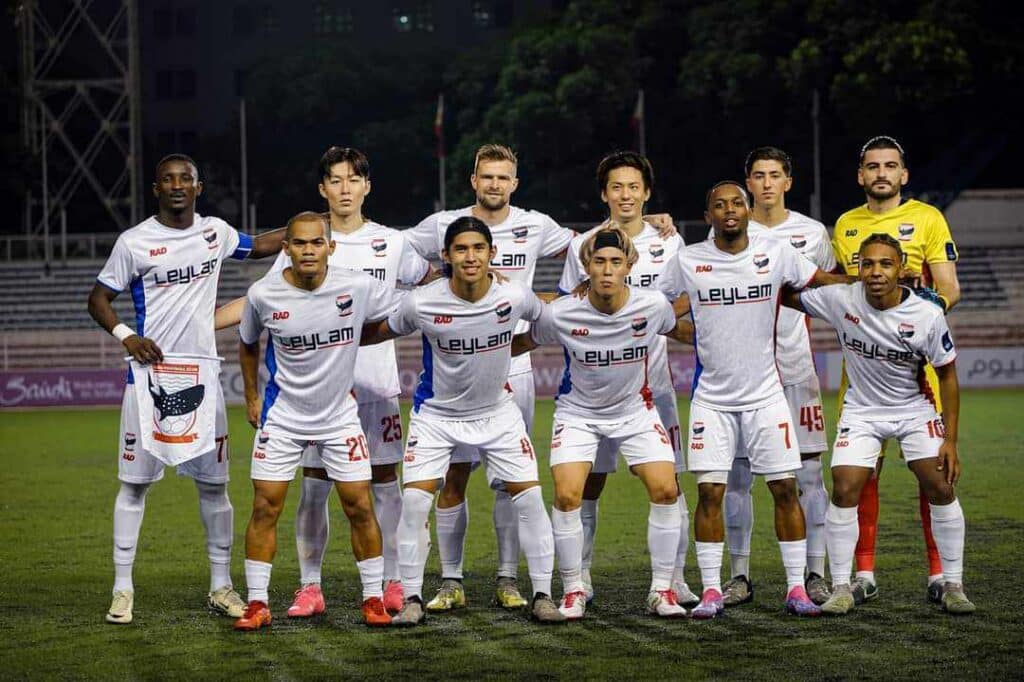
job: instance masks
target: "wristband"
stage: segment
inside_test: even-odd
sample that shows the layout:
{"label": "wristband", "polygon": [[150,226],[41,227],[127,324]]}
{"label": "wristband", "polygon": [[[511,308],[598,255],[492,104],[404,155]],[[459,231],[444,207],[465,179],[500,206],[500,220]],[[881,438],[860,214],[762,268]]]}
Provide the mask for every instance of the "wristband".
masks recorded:
{"label": "wristband", "polygon": [[949,299],[942,294],[938,294],[937,297],[941,303],[941,306],[944,312],[948,312],[949,308]]}
{"label": "wristband", "polygon": [[110,332],[117,340],[123,343],[125,339],[136,334],[132,329],[123,323],[119,323]]}

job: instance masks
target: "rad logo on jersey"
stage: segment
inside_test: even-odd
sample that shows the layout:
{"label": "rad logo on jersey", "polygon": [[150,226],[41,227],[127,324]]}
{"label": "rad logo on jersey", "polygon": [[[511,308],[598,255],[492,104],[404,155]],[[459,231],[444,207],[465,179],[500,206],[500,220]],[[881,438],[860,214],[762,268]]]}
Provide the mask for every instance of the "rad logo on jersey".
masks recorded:
{"label": "rad logo on jersey", "polygon": [[505,323],[509,321],[512,310],[512,307],[509,301],[505,300],[497,304],[495,310],[498,323]]}
{"label": "rad logo on jersey", "polygon": [[806,237],[803,235],[790,235],[790,243],[794,248],[799,250],[804,248],[807,243]]}
{"label": "rad logo on jersey", "polygon": [[914,224],[910,223],[901,223],[898,227],[899,240],[904,241],[909,241],[912,237],[915,230]]}
{"label": "rad logo on jersey", "polygon": [[898,335],[901,340],[910,339],[914,334],[914,325],[907,323],[900,323],[898,327]]}
{"label": "rad logo on jersey", "polygon": [[353,310],[353,302],[351,296],[347,294],[343,294],[336,297],[335,305],[339,311],[339,316],[346,317],[352,314]]}
{"label": "rad logo on jersey", "polygon": [[211,228],[207,228],[202,232],[203,239],[208,243],[208,249],[213,249],[218,248],[217,239],[217,234],[215,229]]}
{"label": "rad logo on jersey", "polygon": [[650,253],[652,263],[662,263],[665,251],[664,246],[660,243],[652,243],[649,247],[649,255]]}
{"label": "rad logo on jersey", "polygon": [[[133,375],[138,378],[133,385],[138,404],[140,422],[144,427],[141,435],[143,448],[165,464],[178,465],[215,448],[215,435],[216,400],[211,399],[210,392],[216,384],[220,370],[220,358],[165,353],[164,362],[144,366],[131,359]],[[126,434],[126,450],[134,446],[134,434],[130,445]]]}
{"label": "rad logo on jersey", "polygon": [[643,316],[633,318],[631,325],[633,332],[632,337],[641,337],[646,334],[647,322],[647,318]]}
{"label": "rad logo on jersey", "polygon": [[757,274],[767,274],[769,271],[769,258],[767,254],[762,253],[753,255],[753,262],[757,270]]}
{"label": "rad logo on jersey", "polygon": [[514,227],[513,230],[514,243],[526,243],[529,230],[529,227]]}
{"label": "rad logo on jersey", "polygon": [[387,256],[386,249],[387,251],[387,241],[384,239],[373,239],[371,242],[371,249],[373,250],[375,257],[382,258]]}

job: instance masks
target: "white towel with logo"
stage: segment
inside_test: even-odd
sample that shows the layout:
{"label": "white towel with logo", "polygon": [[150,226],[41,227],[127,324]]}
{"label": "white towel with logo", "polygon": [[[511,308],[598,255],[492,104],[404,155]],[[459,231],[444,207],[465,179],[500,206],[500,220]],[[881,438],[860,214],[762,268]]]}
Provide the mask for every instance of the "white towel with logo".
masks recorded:
{"label": "white towel with logo", "polygon": [[134,388],[137,400],[142,443],[143,448],[165,464],[174,466],[215,449],[216,397],[222,358],[187,354],[164,353],[163,362],[142,365],[133,359],[129,359],[134,377]]}

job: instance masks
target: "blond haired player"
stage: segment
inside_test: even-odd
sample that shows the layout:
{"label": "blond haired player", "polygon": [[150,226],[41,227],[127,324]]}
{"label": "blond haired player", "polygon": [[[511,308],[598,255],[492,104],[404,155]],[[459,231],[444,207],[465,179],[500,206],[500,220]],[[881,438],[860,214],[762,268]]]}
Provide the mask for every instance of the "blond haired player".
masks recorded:
{"label": "blond haired player", "polygon": [[[902,200],[902,189],[909,180],[905,151],[893,137],[877,135],[861,148],[857,182],[864,188],[866,203],[843,214],[836,223],[832,241],[838,266],[845,274],[858,275],[859,244],[868,234],[879,233],[890,235],[900,243],[905,259],[905,276],[912,278],[914,287],[929,287],[937,292],[937,297],[924,288],[918,291],[947,311],[960,300],[960,288],[956,271],[957,249],[942,213],[935,207],[913,199]],[[883,460],[880,456],[875,476],[865,485],[859,507],[860,534],[856,553],[857,575],[854,585],[854,595],[859,603],[874,598],[878,593],[874,574],[875,548],[879,508],[878,480]],[[936,603],[941,601],[942,566],[932,533],[927,498],[923,491],[918,496],[929,565],[927,598]],[[924,370],[931,396],[940,415],[942,410],[936,374],[929,365]]]}

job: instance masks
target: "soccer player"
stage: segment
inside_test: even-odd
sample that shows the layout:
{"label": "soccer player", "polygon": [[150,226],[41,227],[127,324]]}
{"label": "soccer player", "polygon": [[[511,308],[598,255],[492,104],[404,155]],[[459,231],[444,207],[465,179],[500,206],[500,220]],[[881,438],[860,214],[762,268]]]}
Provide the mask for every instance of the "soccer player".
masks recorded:
{"label": "soccer player", "polygon": [[[516,156],[507,146],[486,143],[478,149],[470,182],[477,199],[472,206],[430,215],[405,234],[410,244],[423,258],[436,259],[441,257],[447,227],[458,218],[471,216],[483,221],[490,228],[496,250],[489,269],[531,287],[538,258],[563,254],[576,233],[560,226],[546,214],[511,206],[510,200],[518,185]],[[463,607],[466,602],[462,581],[465,533],[468,523],[468,508],[465,496],[469,475],[479,463],[479,455],[473,447],[456,447],[437,504],[436,529],[442,572],[442,584],[436,596],[427,603],[428,611],[439,612]],[[515,509],[506,490],[495,489],[493,516],[498,548],[498,566],[496,582],[496,600],[504,608],[520,608],[528,603],[519,592],[516,580],[519,560],[518,525]],[[535,393],[534,380],[529,353],[513,358],[508,381],[528,431],[532,430]],[[648,218],[668,235],[676,232],[670,216],[662,214]],[[517,331],[522,333],[529,327],[523,321]]]}
{"label": "soccer player", "polygon": [[[626,275],[626,285],[654,290],[659,275],[684,245],[678,233],[666,237],[643,219],[643,205],[649,200],[654,182],[653,170],[647,158],[630,150],[607,155],[597,166],[597,183],[601,198],[608,205],[610,223],[621,227],[629,237],[637,257]],[[580,514],[583,528],[583,549],[581,569],[582,588],[589,602],[594,598],[591,569],[598,514],[598,501],[609,474],[617,470],[617,440],[602,437],[583,491]],[[661,424],[667,433],[674,452],[676,473],[685,470],[680,448],[680,429],[675,392],[669,367],[666,340],[658,334],[649,338],[647,362],[649,387]],[[672,583],[678,602],[684,606],[694,606],[699,600],[686,584],[684,572],[689,542],[689,514],[685,498],[679,487],[677,503],[681,517],[681,530],[675,559]],[[582,246],[593,236],[604,229],[603,225],[575,238],[570,244],[559,286],[559,292],[566,295],[587,279],[589,274],[581,258]]]}
{"label": "soccer player", "polygon": [[[834,593],[822,608],[828,614],[845,614],[856,604],[850,581],[851,566],[858,535],[857,505],[886,440],[897,440],[906,461],[928,499],[934,535],[942,562],[942,605],[948,613],[969,614],[976,609],[964,593],[962,583],[965,518],[953,487],[961,473],[957,450],[959,393],[955,364],[956,350],[942,311],[899,284],[904,255],[899,240],[885,233],[873,233],[861,242],[858,252],[859,283],[849,286],[831,286],[786,296],[786,303],[830,323],[837,331],[850,379],[832,455],[833,495],[827,514],[828,550]],[[927,361],[936,371],[945,412],[940,417],[925,388],[919,382],[921,369]]]}
{"label": "soccer player", "polygon": [[671,304],[660,291],[630,286],[626,283],[633,265],[639,260],[637,250],[624,229],[611,226],[588,235],[578,253],[590,283],[586,297],[565,296],[549,304],[528,333],[517,335],[513,352],[531,349],[542,344],[556,344],[564,347],[568,360],[566,375],[556,400],[551,447],[551,465],[556,497],[552,514],[556,553],[565,591],[560,610],[567,620],[579,620],[585,613],[587,598],[582,572],[585,533],[580,511],[587,477],[597,458],[599,445],[607,442],[613,457],[620,450],[631,470],[644,483],[650,500],[647,537],[653,575],[647,601],[647,612],[662,617],[685,617],[686,611],[677,601],[672,582],[682,520],[678,505],[679,490],[675,477],[677,459],[668,432],[659,417],[648,380],[653,341],[676,330],[676,318]]}
{"label": "soccer player", "polygon": [[[429,265],[406,243],[406,233],[379,225],[363,216],[362,207],[371,190],[369,159],[358,149],[331,146],[320,158],[318,168],[320,194],[327,202],[327,215],[337,247],[327,255],[331,267],[364,271],[393,289],[399,284],[411,286],[424,283],[434,276]],[[400,391],[394,341],[359,348],[352,385],[363,430],[370,452],[374,509],[382,534],[385,578],[384,607],[395,613],[402,607],[403,597],[397,567],[397,527],[401,512],[401,496],[396,469],[402,457],[402,427],[398,403]],[[301,495],[296,514],[296,540],[300,571],[300,587],[288,612],[289,618],[308,617],[324,612],[325,602],[321,587],[321,570],[329,533],[328,499],[334,486],[319,460],[316,448],[310,447],[304,452]],[[245,299],[241,298],[218,310],[218,328],[238,322]],[[292,262],[283,250],[272,269],[282,271]]]}
{"label": "soccer player", "polygon": [[[142,364],[162,361],[164,351],[216,356],[213,316],[220,268],[226,258],[266,257],[280,250],[281,231],[268,232],[255,238],[239,233],[222,220],[196,214],[196,201],[203,189],[194,160],[182,154],[170,154],[159,161],[152,190],[158,204],[157,214],[120,234],[88,298],[88,312],[98,324],[122,342],[130,356]],[[130,369],[121,409],[119,473],[120,487],[114,504],[113,555],[115,574],[112,603],[105,617],[108,623],[125,624],[133,621],[134,589],[132,573],[148,488],[164,476],[164,464],[138,445],[141,430],[132,374]],[[246,607],[231,585],[230,566],[234,512],[227,494],[228,468],[227,425],[220,383],[216,387],[216,448],[176,467],[179,474],[194,479],[198,491],[200,513],[206,532],[211,575],[208,606],[215,611],[237,619]],[[136,313],[134,331],[119,319],[111,303],[124,290],[130,290]]]}
{"label": "soccer player", "polygon": [[[849,275],[858,275],[859,242],[867,235],[877,232],[888,234],[899,241],[906,259],[904,275],[916,287],[929,287],[918,291],[948,312],[960,299],[960,287],[956,271],[957,249],[943,215],[935,207],[913,199],[902,200],[902,189],[909,180],[905,151],[893,137],[877,135],[861,148],[857,178],[866,195],[866,203],[839,216],[833,235],[833,245],[839,267]],[[874,572],[876,535],[879,510],[878,479],[884,459],[884,455],[879,457],[875,475],[864,486],[858,517],[860,528],[856,555],[857,573],[853,589],[857,603],[877,597],[878,590]],[[935,603],[941,603],[942,564],[930,527],[928,498],[923,489],[919,493],[919,506],[929,565],[927,599]],[[943,410],[936,373],[926,365],[924,372],[927,383],[937,400],[936,409],[941,415]]]}
{"label": "soccer player", "polygon": [[[365,273],[328,266],[328,254],[335,249],[328,222],[321,215],[306,211],[289,220],[284,245],[292,265],[281,271],[273,270],[250,287],[241,321],[239,353],[249,421],[257,430],[250,467],[254,490],[253,511],[246,532],[246,573],[249,605],[233,627],[237,630],[256,630],[271,623],[268,592],[276,541],[276,528],[289,486],[308,444],[312,444],[332,480],[351,525],[351,541],[362,583],[363,596],[362,611],[367,626],[389,625],[391,619],[382,603],[384,567],[380,529],[372,508],[370,488],[371,469],[367,440],[360,426],[357,404],[350,392],[363,323],[384,319],[392,308],[392,294],[383,283]],[[265,363],[270,376],[262,400],[257,392],[260,337],[265,328],[269,334]]]}
{"label": "soccer player", "polygon": [[753,473],[764,476],[775,502],[775,526],[787,579],[786,611],[797,615],[812,616],[822,613],[808,598],[803,584],[806,559],[805,523],[793,474],[801,465],[791,417],[776,365],[774,342],[780,288],[785,284],[796,288],[847,281],[845,277],[824,273],[788,245],[776,239],[747,233],[749,209],[744,189],[737,183],[726,181],[715,184],[707,194],[705,217],[714,230],[714,238],[683,249],[659,279],[659,288],[672,298],[688,293],[697,350],[697,361],[689,420],[689,469],[697,474],[699,500],[695,516],[696,552],[704,589],[700,604],[690,613],[693,618],[715,618],[724,609],[721,587],[723,536],[722,503],[729,471],[738,450],[745,450]]}
{"label": "soccer player", "polygon": [[512,336],[520,321],[536,320],[544,305],[525,284],[510,280],[498,282],[488,270],[497,253],[489,227],[476,217],[463,216],[446,226],[442,253],[448,277],[411,291],[388,319],[367,332],[368,343],[421,331],[423,340],[423,369],[415,395],[405,450],[403,507],[398,533],[399,563],[406,603],[392,623],[408,627],[423,621],[422,583],[427,550],[422,533],[439,482],[445,477],[454,448],[467,445],[479,450],[492,485],[501,486],[511,498],[518,523],[518,538],[526,556],[534,593],[531,615],[541,622],[558,622],[564,620],[550,596],[554,554],[551,524],[544,507],[532,443],[508,380]]}
{"label": "soccer player", "polygon": [[[829,596],[829,586],[824,578],[826,549],[824,528],[828,499],[822,476],[821,454],[827,447],[820,389],[811,352],[806,315],[787,308],[779,311],[776,336],[776,358],[801,457],[801,466],[796,473],[807,534],[807,574],[805,585],[809,597],[820,606]],[[762,233],[787,243],[824,272],[832,272],[836,266],[828,233],[823,224],[785,206],[785,196],[792,186],[792,163],[789,155],[777,147],[765,146],[752,150],[745,161],[746,186],[753,200],[748,233]],[[724,605],[728,607],[753,600],[753,586],[750,580],[750,545],[753,523],[752,494],[753,480],[749,460],[744,456],[736,456],[729,476],[724,501],[727,539],[732,577],[723,587]]]}

